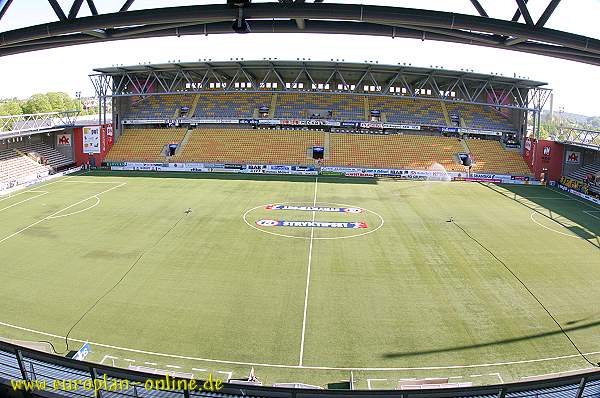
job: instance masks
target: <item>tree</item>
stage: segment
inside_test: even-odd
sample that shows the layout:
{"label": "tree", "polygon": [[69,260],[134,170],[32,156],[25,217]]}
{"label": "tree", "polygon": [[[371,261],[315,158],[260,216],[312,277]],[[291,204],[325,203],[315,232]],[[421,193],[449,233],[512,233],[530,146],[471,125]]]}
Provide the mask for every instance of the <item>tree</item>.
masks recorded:
{"label": "tree", "polygon": [[47,95],[43,94],[34,94],[24,103],[23,108],[23,112],[27,114],[44,113],[52,112],[52,105]]}
{"label": "tree", "polygon": [[68,94],[63,92],[50,92],[46,94],[51,106],[52,112],[58,112],[70,110],[74,110],[73,103],[74,101],[70,98]]}
{"label": "tree", "polygon": [[16,99],[7,99],[9,100],[0,101],[0,116],[4,116],[17,115],[22,114],[23,112],[20,101]]}

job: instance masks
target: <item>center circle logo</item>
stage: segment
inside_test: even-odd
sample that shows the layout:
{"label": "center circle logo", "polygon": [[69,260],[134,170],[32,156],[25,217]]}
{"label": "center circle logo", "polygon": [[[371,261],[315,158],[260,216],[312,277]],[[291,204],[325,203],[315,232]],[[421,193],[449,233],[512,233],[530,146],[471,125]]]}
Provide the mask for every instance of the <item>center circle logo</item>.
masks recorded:
{"label": "center circle logo", "polygon": [[370,234],[380,229],[384,223],[383,217],[377,213],[362,207],[343,204],[331,203],[279,202],[271,203],[257,206],[247,210],[242,217],[245,224],[253,229],[269,235],[295,239],[332,240],[353,238]]}
{"label": "center circle logo", "polygon": [[278,225],[279,223],[278,221],[274,220],[262,219],[264,220],[260,220],[256,221],[256,225],[264,227],[273,227]]}

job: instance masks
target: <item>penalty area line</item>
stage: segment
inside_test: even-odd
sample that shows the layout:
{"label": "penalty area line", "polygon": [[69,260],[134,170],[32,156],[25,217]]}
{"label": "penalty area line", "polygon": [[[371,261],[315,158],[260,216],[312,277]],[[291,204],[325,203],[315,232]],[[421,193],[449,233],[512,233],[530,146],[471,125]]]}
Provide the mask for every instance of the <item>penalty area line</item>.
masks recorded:
{"label": "penalty area line", "polygon": [[18,205],[29,201],[45,195],[49,193],[46,191],[32,191],[30,192],[39,193],[39,194],[34,196],[27,199],[25,199],[13,204],[0,209],[0,212],[7,210]]}
{"label": "penalty area line", "polygon": [[588,215],[599,220],[600,220],[600,217],[593,214],[596,213],[600,213],[600,210],[590,211],[588,211],[584,210],[583,212]]}
{"label": "penalty area line", "polygon": [[13,237],[18,235],[23,232],[45,221],[53,218],[64,211],[76,206],[89,200],[94,198],[99,199],[98,196],[116,189],[126,185],[126,183],[121,183],[120,185],[113,187],[96,194],[90,196],[90,197],[86,198],[68,206],[49,215],[9,235],[1,239],[0,240],[0,244]]}
{"label": "penalty area line", "polygon": [[[313,210],[312,219],[313,226],[311,228],[311,233],[310,238],[308,259],[307,274],[305,293],[304,306],[301,340],[300,352],[299,359],[299,366],[302,367],[303,363],[304,348],[305,342],[306,323],[307,317],[308,297],[309,293],[310,281],[312,259],[312,255],[314,239],[314,225],[316,213],[317,211]],[[313,208],[317,207],[316,206],[318,183],[318,175],[315,179],[315,184],[313,202]]]}
{"label": "penalty area line", "polygon": [[[536,359],[505,362],[467,365],[434,366],[424,367],[350,367],[301,366],[295,365],[257,363],[210,359],[179,355],[162,353],[116,346],[96,342],[88,340],[84,340],[73,338],[69,338],[71,341],[93,345],[114,350],[123,351],[155,356],[202,362],[210,362],[215,363],[274,368],[302,369],[313,370],[330,370],[353,371],[400,371],[423,370],[465,369],[468,368],[479,368],[514,365],[569,359],[580,357],[580,354],[574,354]],[[0,321],[0,325],[11,328],[58,339],[64,340],[66,336],[62,336],[14,325]],[[594,352],[583,353],[587,356],[596,355],[600,354],[600,351]]]}
{"label": "penalty area line", "polygon": [[41,188],[61,182],[63,182],[68,179],[72,178],[74,176],[67,176],[63,178],[59,178],[58,180],[47,183],[40,183],[40,185],[35,185],[30,189],[25,190],[25,188],[22,190],[14,194],[7,194],[0,192],[0,202],[11,198],[20,195],[31,192],[35,193],[37,189]]}

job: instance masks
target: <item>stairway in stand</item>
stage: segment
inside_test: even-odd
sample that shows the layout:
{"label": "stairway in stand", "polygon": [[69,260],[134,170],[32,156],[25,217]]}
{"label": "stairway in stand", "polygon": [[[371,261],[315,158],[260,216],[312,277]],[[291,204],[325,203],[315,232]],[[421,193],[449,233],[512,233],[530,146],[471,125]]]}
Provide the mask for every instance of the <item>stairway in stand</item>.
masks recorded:
{"label": "stairway in stand", "polygon": [[[187,144],[192,134],[193,130],[192,128],[189,128],[186,133],[182,140],[178,146],[176,150],[175,155],[178,155],[184,148]],[[171,158],[167,156],[166,159],[167,161]]]}
{"label": "stairway in stand", "polygon": [[370,108],[368,96],[365,95],[364,98],[364,119],[365,121],[369,121],[370,119]]}
{"label": "stairway in stand", "polygon": [[277,104],[278,94],[276,93],[274,93],[271,100],[271,105],[269,111],[269,116],[272,120],[274,118],[276,110]]}
{"label": "stairway in stand", "polygon": [[329,132],[325,132],[324,143],[324,160],[329,160],[330,158],[331,138],[331,133]]}
{"label": "stairway in stand", "polygon": [[447,108],[445,102],[441,101],[440,103],[442,108],[445,120],[448,127],[451,127],[451,122]]}

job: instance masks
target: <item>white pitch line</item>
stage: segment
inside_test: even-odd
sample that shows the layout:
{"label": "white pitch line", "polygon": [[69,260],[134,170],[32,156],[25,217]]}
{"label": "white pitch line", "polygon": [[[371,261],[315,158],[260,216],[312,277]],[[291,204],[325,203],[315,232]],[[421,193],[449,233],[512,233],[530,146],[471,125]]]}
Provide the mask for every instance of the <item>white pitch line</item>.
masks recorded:
{"label": "white pitch line", "polygon": [[40,194],[21,201],[0,209],[0,212],[11,208],[18,205],[29,201],[45,195],[49,193],[48,192],[42,191],[36,191],[40,193]]}
{"label": "white pitch line", "polygon": [[[584,372],[589,370],[593,370],[598,368],[589,367],[589,368],[578,369],[570,371],[555,372],[542,374],[527,376],[522,376],[521,379],[537,378],[542,377],[553,376],[557,376],[562,375],[567,373]],[[500,375],[495,373],[493,374],[489,374],[492,375]]]}
{"label": "white pitch line", "polygon": [[59,182],[70,183],[89,184],[115,184],[120,182],[114,181],[83,181],[71,180],[69,181],[61,181]]}
{"label": "white pitch line", "polygon": [[592,213],[600,213],[600,210],[592,211],[586,211],[584,210],[583,212],[588,215],[592,217],[600,220],[600,217],[597,216]]}
{"label": "white pitch line", "polygon": [[558,190],[550,189],[552,188],[547,188],[556,193],[564,196],[570,199],[584,204],[588,206],[589,207],[596,209],[594,210],[599,210],[600,208],[596,205],[595,205],[588,201],[582,200],[570,194],[565,193]]}
{"label": "white pitch line", "polygon": [[[69,338],[70,341],[85,343],[113,350],[130,352],[140,354],[194,361],[247,366],[257,366],[269,368],[301,369],[314,370],[364,371],[401,371],[424,370],[437,370],[456,369],[479,368],[513,365],[542,362],[575,358],[581,358],[581,353],[560,356],[526,360],[504,362],[463,365],[436,366],[422,367],[347,367],[305,366],[279,364],[257,363],[202,358],[172,354],[162,353],[130,348],[117,346],[91,341],[88,339],[84,340],[73,338]],[[0,325],[32,333],[64,340],[66,336],[62,336],[14,325],[0,321]],[[583,353],[584,356],[599,355],[600,351]]]}
{"label": "white pitch line", "polygon": [[166,365],[166,367],[176,369],[182,369],[182,367],[181,366],[173,365]]}
{"label": "white pitch line", "polygon": [[204,372],[208,371],[206,370],[208,369],[196,368],[192,368],[193,371]]}
{"label": "white pitch line", "polygon": [[119,185],[93,195],[89,197],[78,202],[68,206],[56,212],[37,221],[2,239],[0,239],[0,244],[13,237],[51,218],[61,213],[66,210],[85,202],[86,201],[101,195],[108,192],[126,185],[126,182]]}
{"label": "white pitch line", "polygon": [[144,362],[145,365],[157,366],[159,364],[152,362]]}
{"label": "white pitch line", "polygon": [[233,373],[232,371],[227,372],[225,371],[218,371],[216,372],[222,374],[227,375],[227,379],[226,380],[227,382],[232,379]]}
{"label": "white pitch line", "polygon": [[369,390],[373,390],[372,389],[371,381],[387,381],[387,379],[367,379],[367,385]]}
{"label": "white pitch line", "polygon": [[99,364],[103,364],[105,360],[110,359],[112,359],[113,365],[114,367],[114,359],[118,359],[118,357],[111,356],[109,355],[105,355],[101,361],[100,360]]}
{"label": "white pitch line", "polygon": [[569,198],[565,198],[547,197],[529,197],[518,195],[517,195],[519,198],[527,200],[535,199],[550,200],[559,200],[572,201],[575,199]]}
{"label": "white pitch line", "polygon": [[70,213],[49,217],[49,219],[54,219],[72,216],[89,210],[97,206],[101,203],[101,201],[99,197],[95,196],[96,200],[96,203],[87,208],[83,209]]}
{"label": "white pitch line", "polygon": [[[546,226],[537,221],[534,217],[535,214],[537,214],[536,212],[532,212],[530,216],[531,221],[532,221],[539,226],[556,233],[569,237],[586,240],[578,236],[568,233],[562,232]],[[559,223],[556,220],[552,219],[555,223]]]}
{"label": "white pitch line", "polygon": [[[0,201],[6,200],[19,195],[30,192],[36,192],[37,189],[45,187],[59,182],[63,182],[68,179],[75,177],[73,176],[67,176],[67,177],[54,181],[44,184],[38,186],[34,186],[34,188],[28,190],[20,191],[13,195],[7,194],[7,196],[3,198],[0,199]],[[0,196],[2,196],[1,192]]]}
{"label": "white pitch line", "polygon": [[[305,337],[307,314],[308,298],[310,283],[311,268],[312,260],[312,256],[314,237],[314,226],[316,211],[313,210],[312,219],[313,226],[311,228],[311,233],[310,238],[308,259],[307,274],[304,305],[303,321],[302,326],[301,341],[299,361],[300,368],[303,364],[303,357],[304,351]],[[317,207],[316,206],[317,195],[318,181],[318,175],[315,180],[315,185],[313,203],[313,208]]]}
{"label": "white pitch line", "polygon": [[500,373],[492,373],[489,375],[493,375],[497,376],[501,384],[505,384],[505,382]]}

